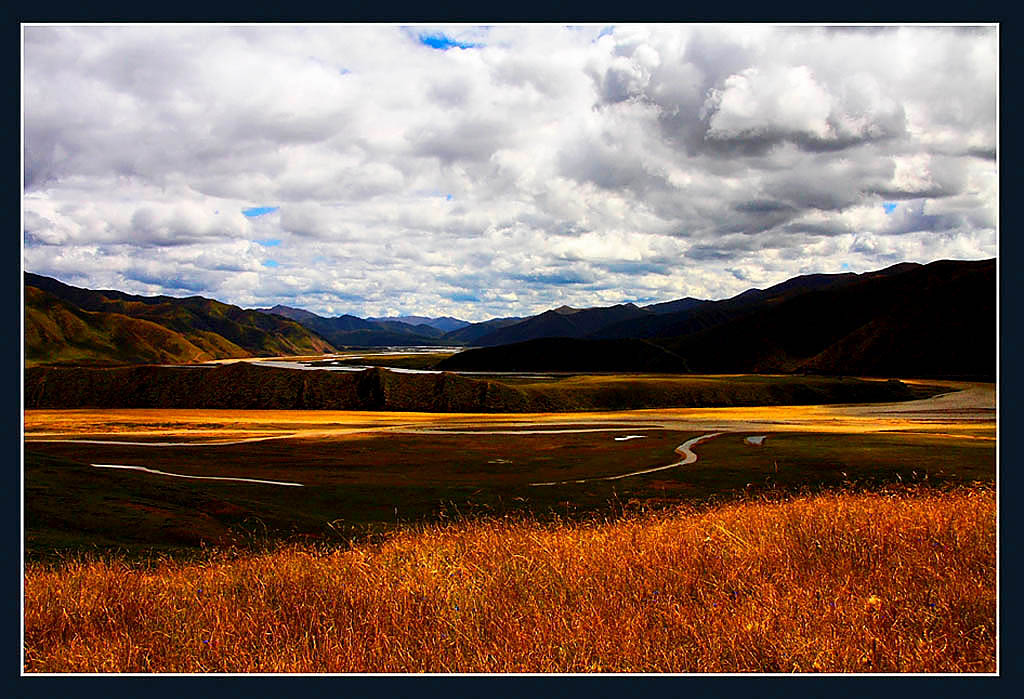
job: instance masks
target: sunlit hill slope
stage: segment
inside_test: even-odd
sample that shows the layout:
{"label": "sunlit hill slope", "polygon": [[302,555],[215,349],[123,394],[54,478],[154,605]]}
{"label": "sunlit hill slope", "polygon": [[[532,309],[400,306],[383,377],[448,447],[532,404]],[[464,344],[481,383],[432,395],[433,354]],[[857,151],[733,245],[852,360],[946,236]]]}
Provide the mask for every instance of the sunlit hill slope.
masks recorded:
{"label": "sunlit hill slope", "polygon": [[324,353],[334,349],[327,341],[293,321],[277,316],[250,311],[202,297],[174,298],[165,296],[149,297],[135,296],[116,291],[96,291],[69,286],[54,279],[25,273],[25,352],[27,365],[46,363],[119,364],[165,362],[185,363],[219,358]]}

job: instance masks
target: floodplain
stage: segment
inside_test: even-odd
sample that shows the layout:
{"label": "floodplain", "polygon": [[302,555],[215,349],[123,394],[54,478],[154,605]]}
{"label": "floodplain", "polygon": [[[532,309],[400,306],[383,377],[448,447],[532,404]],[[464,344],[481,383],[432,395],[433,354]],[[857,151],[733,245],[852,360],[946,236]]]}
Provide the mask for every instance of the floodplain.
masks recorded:
{"label": "floodplain", "polygon": [[[208,544],[245,544],[257,533],[272,539],[352,540],[401,525],[455,516],[526,514],[541,518],[609,517],[626,511],[726,500],[758,493],[780,494],[845,486],[913,482],[958,484],[995,481],[994,389],[991,384],[948,383],[944,393],[923,400],[875,404],[666,409],[561,413],[489,414],[300,410],[183,410],[127,409],[29,410],[25,412],[26,544],[30,557],[58,549],[105,546],[166,550]],[[695,447],[696,462],[666,469],[680,459],[675,449],[689,439],[720,432]],[[301,487],[222,480],[231,478],[299,483]],[[142,467],[163,473],[96,468],[105,465]]]}

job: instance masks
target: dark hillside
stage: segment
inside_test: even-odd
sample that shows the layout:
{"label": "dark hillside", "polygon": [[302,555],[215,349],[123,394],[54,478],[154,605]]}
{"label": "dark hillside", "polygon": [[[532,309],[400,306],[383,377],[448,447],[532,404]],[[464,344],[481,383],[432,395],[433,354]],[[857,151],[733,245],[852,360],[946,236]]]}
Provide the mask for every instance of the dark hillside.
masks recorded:
{"label": "dark hillside", "polygon": [[685,360],[675,354],[644,340],[623,339],[617,340],[592,340],[568,338],[542,338],[525,342],[467,350],[446,358],[437,364],[437,368],[445,370],[480,371],[524,371],[575,372],[638,372],[671,373],[684,372],[688,369]]}
{"label": "dark hillside", "polygon": [[877,317],[861,326],[801,365],[801,370],[831,374],[841,373],[884,376],[957,377],[994,380],[996,354],[995,269],[993,263],[974,270],[952,275],[934,274],[913,282],[918,286]]}
{"label": "dark hillside", "polygon": [[652,312],[641,309],[633,304],[622,304],[605,308],[571,309],[565,308],[550,310],[516,324],[501,328],[478,339],[475,344],[482,346],[492,346],[543,338],[581,338],[592,334],[610,325],[630,319],[650,316]]}
{"label": "dark hillside", "polygon": [[994,376],[995,354],[995,260],[972,262],[941,261],[922,266],[903,266],[894,273],[863,275],[855,281],[776,299],[760,305],[755,313],[747,313],[701,331],[657,339],[658,343],[685,357],[695,371],[732,372],[818,371],[841,374],[872,374],[908,376]]}
{"label": "dark hillside", "polygon": [[597,338],[637,337],[644,338],[677,337],[694,333],[735,320],[748,314],[759,313],[766,307],[811,291],[839,288],[866,280],[892,276],[921,266],[915,263],[902,263],[882,270],[866,273],[815,274],[799,276],[764,289],[750,289],[729,299],[714,301],[703,301],[690,298],[644,307],[656,313],[652,316],[632,318],[609,325],[595,332],[591,336]]}
{"label": "dark hillside", "polygon": [[688,310],[706,302],[705,300],[697,299],[690,297],[686,298],[644,306],[643,309],[657,314],[664,314],[680,312]]}
{"label": "dark hillside", "polygon": [[507,318],[499,318],[471,324],[461,328],[447,332],[442,338],[442,342],[447,345],[474,345],[481,338],[501,328],[521,323],[525,318],[517,317],[509,317]]}

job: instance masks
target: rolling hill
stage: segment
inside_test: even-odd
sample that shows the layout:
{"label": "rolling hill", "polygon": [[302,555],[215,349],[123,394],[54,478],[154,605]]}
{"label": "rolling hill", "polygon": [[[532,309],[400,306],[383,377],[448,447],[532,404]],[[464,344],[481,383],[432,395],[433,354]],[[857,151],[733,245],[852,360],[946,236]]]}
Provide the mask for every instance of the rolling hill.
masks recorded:
{"label": "rolling hill", "polygon": [[25,287],[25,337],[26,359],[28,364],[184,363],[209,360],[219,357],[243,357],[249,355],[243,349],[213,334],[194,343],[181,334],[153,322],[120,314],[86,311],[35,287]]}
{"label": "rolling hill", "polygon": [[[712,301],[690,298],[643,307],[656,313],[625,320],[608,325],[591,335],[600,338],[634,337],[649,338],[682,336],[733,320],[748,314],[759,312],[772,304],[807,292],[829,288],[836,288],[855,283],[865,275],[850,273],[834,274],[816,274],[799,276],[764,289],[752,288],[728,299]],[[903,263],[877,272],[865,273],[870,278],[885,276],[907,270]]]}
{"label": "rolling hill", "polygon": [[116,291],[95,291],[67,285],[55,279],[28,273],[24,276],[25,292],[25,351],[27,364],[59,363],[114,364],[165,362],[184,363],[224,358],[325,353],[334,350],[330,343],[291,320],[250,311],[202,297],[177,298],[165,296],[143,297]]}

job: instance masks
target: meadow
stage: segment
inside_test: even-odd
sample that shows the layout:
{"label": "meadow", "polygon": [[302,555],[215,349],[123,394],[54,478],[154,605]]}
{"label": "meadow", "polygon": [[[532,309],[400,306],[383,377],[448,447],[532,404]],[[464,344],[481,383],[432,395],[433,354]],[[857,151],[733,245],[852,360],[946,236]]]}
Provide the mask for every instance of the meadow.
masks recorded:
{"label": "meadow", "polygon": [[[461,515],[527,514],[542,520],[559,517],[610,516],[625,511],[733,499],[754,493],[783,493],[843,486],[897,483],[959,484],[994,481],[994,440],[962,435],[932,434],[771,432],[759,447],[744,441],[752,432],[727,433],[699,445],[699,461],[687,466],[618,480],[593,480],[677,462],[676,446],[702,433],[697,431],[603,427],[595,432],[579,425],[553,424],[542,430],[501,428],[427,432],[360,432],[338,436],[307,436],[219,445],[182,443],[166,447],[65,442],[31,443],[26,454],[26,543],[31,557],[59,549],[108,547],[168,549],[202,545],[247,545],[254,537],[341,542],[393,529],[399,525]],[[301,483],[303,487],[174,478],[131,471],[99,469],[90,464],[136,465],[182,475],[248,478]]]}
{"label": "meadow", "polygon": [[995,672],[995,494],[990,487],[947,489],[904,489],[866,493],[850,491],[794,497],[778,502],[749,499],[709,508],[683,508],[592,523],[541,523],[528,519],[500,518],[402,528],[382,542],[344,548],[291,545],[260,553],[212,553],[199,562],[158,557],[144,566],[110,558],[30,563],[26,571],[24,663],[26,672],[492,672]]}

